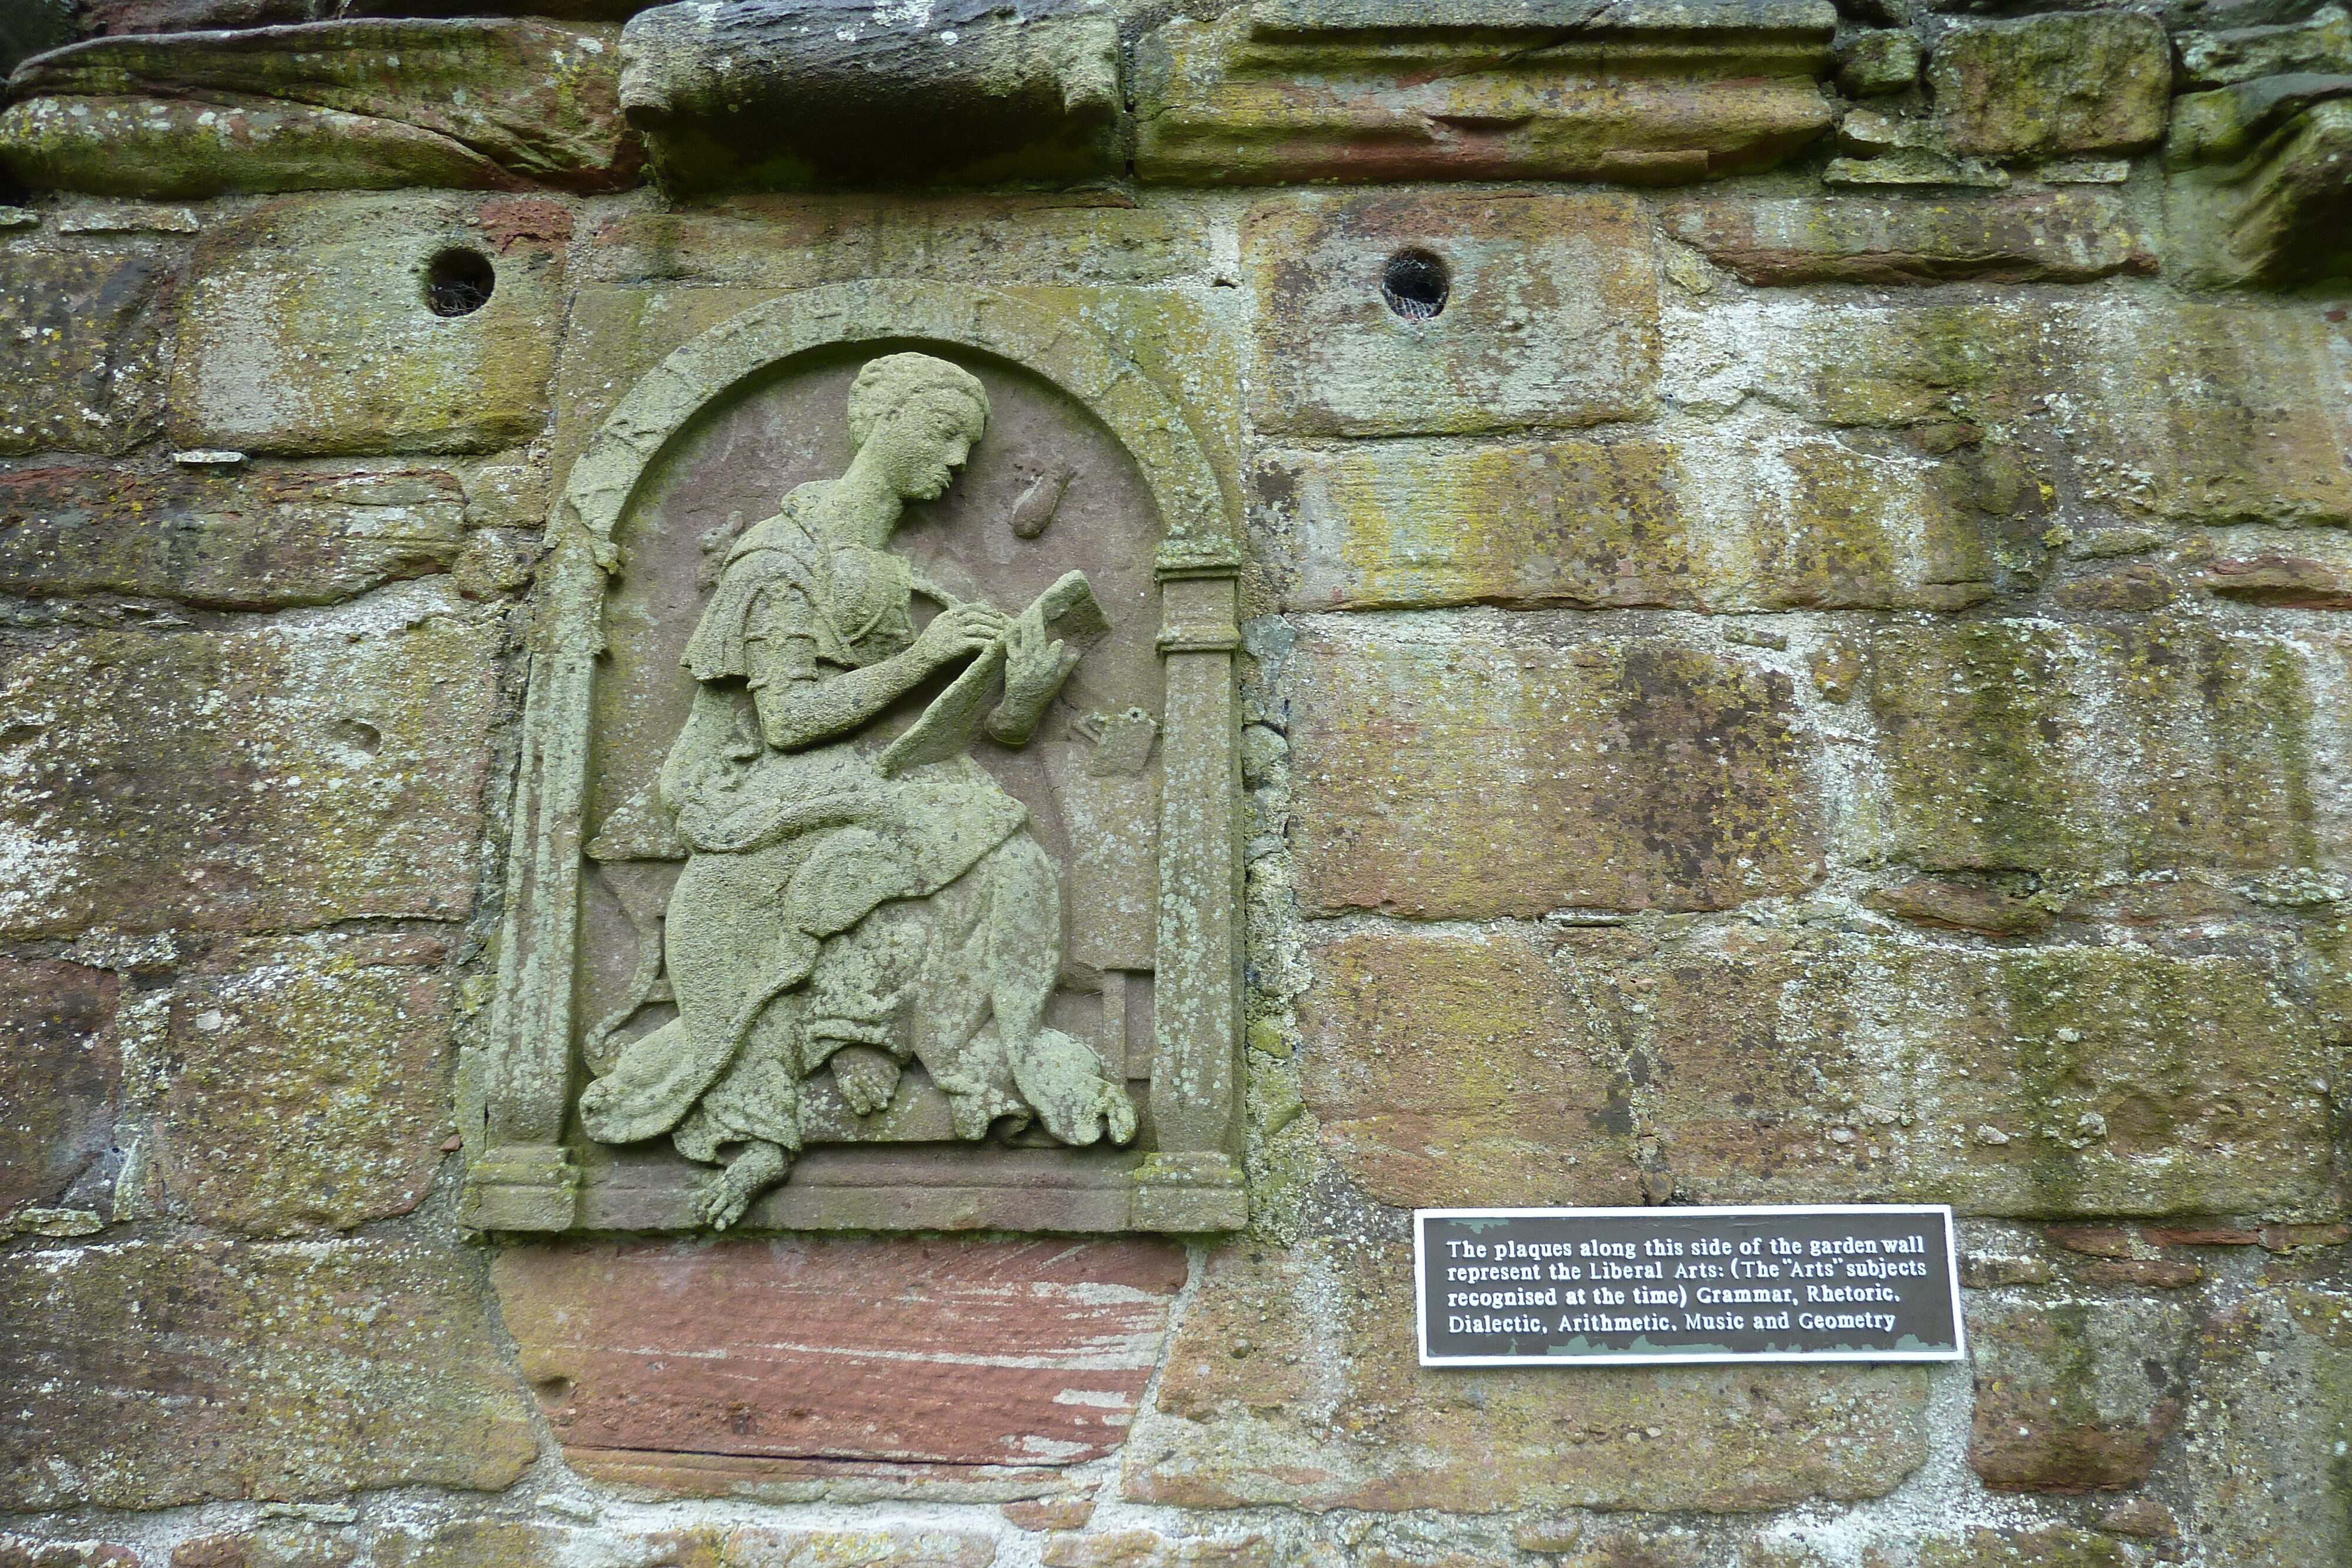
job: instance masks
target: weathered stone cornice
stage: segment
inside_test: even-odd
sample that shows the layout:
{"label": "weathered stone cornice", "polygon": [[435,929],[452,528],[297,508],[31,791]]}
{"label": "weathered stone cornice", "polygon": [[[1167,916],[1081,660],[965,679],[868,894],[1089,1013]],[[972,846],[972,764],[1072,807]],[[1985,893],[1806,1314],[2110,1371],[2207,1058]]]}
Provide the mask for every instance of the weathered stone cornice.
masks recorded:
{"label": "weathered stone cornice", "polygon": [[874,5],[834,0],[688,0],[640,13],[624,31],[623,104],[629,120],[653,138],[657,173],[678,190],[1080,180],[1118,172],[1124,161],[1116,18],[1107,11],[1054,0],[1014,16],[987,0],[950,0],[884,23]]}
{"label": "weathered stone cornice", "polygon": [[8,79],[16,103],[0,119],[0,160],[25,184],[124,195],[194,198],[228,193],[420,185],[498,189],[543,185],[588,193],[635,184],[643,152],[618,114],[618,61],[613,28],[568,28],[532,19],[358,20],[88,40],[24,61]]}
{"label": "weathered stone cornice", "polygon": [[1138,49],[1136,172],[1144,179],[1175,183],[1265,183],[1291,181],[1567,178],[1667,184],[1771,163],[1827,129],[1831,111],[1816,83],[1831,70],[1835,13],[1826,0],[1641,0],[1617,5],[1492,0],[1446,6],[1422,0],[1267,0],[1206,24],[1179,19],[1146,37]]}

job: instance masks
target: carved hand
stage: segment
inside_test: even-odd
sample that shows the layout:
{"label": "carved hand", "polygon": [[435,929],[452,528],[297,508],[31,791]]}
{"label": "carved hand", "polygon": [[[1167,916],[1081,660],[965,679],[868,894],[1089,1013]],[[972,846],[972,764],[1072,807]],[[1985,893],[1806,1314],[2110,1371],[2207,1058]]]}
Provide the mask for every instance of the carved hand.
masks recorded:
{"label": "carved hand", "polygon": [[1005,635],[1006,663],[1004,696],[988,723],[991,735],[1005,744],[1019,744],[1029,738],[1044,711],[1081,657],[1060,640],[1048,638],[1041,620],[1031,612],[1013,620]]}
{"label": "carved hand", "polygon": [[914,644],[913,651],[929,668],[985,651],[990,643],[1004,634],[1011,620],[1002,612],[982,603],[962,603],[945,609],[933,618]]}

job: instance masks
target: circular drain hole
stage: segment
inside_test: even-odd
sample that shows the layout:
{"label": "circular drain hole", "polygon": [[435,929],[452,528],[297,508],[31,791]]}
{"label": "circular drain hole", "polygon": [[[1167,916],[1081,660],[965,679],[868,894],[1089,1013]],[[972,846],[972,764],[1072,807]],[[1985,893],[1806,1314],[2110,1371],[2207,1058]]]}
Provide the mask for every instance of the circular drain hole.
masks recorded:
{"label": "circular drain hole", "polygon": [[439,253],[428,265],[425,277],[425,301],[434,314],[444,317],[460,317],[479,309],[489,298],[495,287],[495,274],[490,259],[478,251],[457,247]]}
{"label": "circular drain hole", "polygon": [[1380,287],[1387,303],[1397,315],[1410,320],[1422,321],[1433,319],[1443,311],[1450,294],[1450,273],[1444,262],[1433,253],[1420,249],[1408,249],[1390,257],[1383,269]]}

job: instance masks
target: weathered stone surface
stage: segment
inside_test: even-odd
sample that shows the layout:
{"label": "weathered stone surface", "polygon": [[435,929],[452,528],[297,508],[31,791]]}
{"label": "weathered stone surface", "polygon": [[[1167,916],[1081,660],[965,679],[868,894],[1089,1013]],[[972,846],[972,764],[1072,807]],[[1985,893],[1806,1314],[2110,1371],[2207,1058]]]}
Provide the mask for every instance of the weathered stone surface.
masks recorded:
{"label": "weathered stone surface", "polygon": [[974,3],[906,13],[876,10],[844,27],[845,8],[827,0],[746,0],[722,8],[687,4],[657,5],[634,17],[625,33],[623,103],[631,122],[650,135],[664,185],[679,190],[1037,181],[1072,182],[1118,172],[1125,156],[1118,20],[1110,12],[1051,2],[1011,16]]}
{"label": "weathered stone surface", "polygon": [[451,1132],[449,980],[437,968],[446,950],[436,937],[371,936],[237,943],[215,952],[176,988],[170,1023],[173,1071],[155,1128],[155,1156],[168,1188],[202,1224],[249,1233],[276,1234],[349,1227],[412,1210],[429,1189]]}
{"label": "weathered stone surface", "polygon": [[176,288],[177,266],[143,248],[54,253],[10,247],[0,250],[0,456],[51,450],[118,454],[152,437],[162,423],[161,376],[164,322]]}
{"label": "weathered stone surface", "polygon": [[334,602],[390,581],[444,570],[463,542],[466,497],[457,476],[439,469],[320,470],[269,467],[254,473],[76,465],[35,467],[0,474],[0,591],[33,596],[115,593],[168,598],[210,608],[247,609]]}
{"label": "weathered stone surface", "polygon": [[2352,245],[2346,238],[2352,210],[2352,66],[2339,75],[2274,78],[2183,98],[2166,161],[2175,168],[2168,182],[2167,215],[2173,253],[2169,268],[2189,286],[2225,287],[2254,284],[2293,284],[2352,269]]}
{"label": "weathered stone surface", "polygon": [[2314,771],[2347,720],[2334,696],[2352,645],[2326,635],[2224,634],[2192,618],[2159,617],[2120,630],[1998,621],[1943,632],[1885,630],[1868,644],[1870,703],[1881,730],[1887,853],[1927,871],[2047,872],[2102,880],[2202,868],[2239,876],[2340,865],[2345,802]]}
{"label": "weathered stone surface", "polygon": [[0,1214],[57,1200],[111,1146],[120,1071],[119,1050],[112,1027],[120,981],[110,973],[60,960],[0,960]]}
{"label": "weathered stone surface", "polygon": [[[1643,415],[1651,406],[1657,353],[1655,274],[1646,217],[1635,201],[1620,196],[1499,196],[1451,194],[1341,198],[1300,194],[1255,208],[1243,234],[1244,259],[1258,287],[1259,332],[1252,395],[1255,422],[1262,430],[1318,434],[1438,434],[1592,423]],[[1444,308],[1425,320],[1401,316],[1382,296],[1383,267],[1407,250],[1435,255],[1451,277]]]}
{"label": "weathered stone surface", "polygon": [[1813,83],[1828,70],[1834,14],[1827,5],[1764,2],[1725,5],[1574,5],[1542,13],[1512,6],[1481,16],[1454,6],[1313,16],[1237,7],[1211,22],[1181,17],[1146,36],[1137,47],[1137,172],[1146,180],[1193,183],[1268,183],[1313,181],[1601,179],[1625,183],[1675,183],[1771,164],[1826,129],[1829,110]]}
{"label": "weathered stone surface", "polygon": [[1719,907],[1807,887],[1822,874],[1822,810],[1795,726],[1794,694],[1787,676],[1717,652],[1652,637],[1580,643],[1576,627],[1549,619],[1369,626],[1318,621],[1293,654],[1293,840],[1300,852],[1302,900],[1312,909],[1363,908],[1431,919],[1540,915],[1565,906],[1686,909]]}
{"label": "weathered stone surface", "polygon": [[2304,22],[2219,30],[2181,32],[2175,35],[2179,71],[2177,87],[2184,90],[2202,89],[2284,74],[2339,74],[2352,72],[2352,13],[2340,4],[2318,7]]}
{"label": "weathered stone surface", "polygon": [[[533,19],[346,19],[229,31],[94,38],[31,60],[10,79],[19,105],[0,120],[0,160],[26,184],[171,199],[249,192],[433,184],[458,188],[525,188],[537,183],[588,193],[634,184],[643,152],[620,114],[618,42],[609,29],[583,32]],[[125,132],[141,155],[126,158]]]}
{"label": "weathered stone surface", "polygon": [[1255,480],[1275,571],[1286,580],[1286,601],[1297,610],[1423,608],[1475,602],[1590,608],[1654,605],[1696,608],[1701,590],[1686,527],[1671,487],[1673,449],[1649,441],[1561,442],[1462,449],[1384,443],[1332,452],[1276,449],[1260,457]]}
{"label": "weathered stone surface", "polygon": [[1605,936],[1485,930],[1457,934],[1370,931],[1309,949],[1316,982],[1300,1002],[1302,1089],[1325,1148],[1368,1195],[1392,1207],[1628,1205],[1643,1201],[1624,1091],[1621,1043],[1609,1020],[1622,1008],[1610,972],[1626,956]]}
{"label": "weathered stone surface", "polygon": [[2326,1152],[2326,1033],[2261,961],[2237,957],[2177,958],[2115,949],[1989,950],[1853,935],[1802,939],[1733,930],[1652,946],[1626,932],[1470,933],[1394,930],[1355,935],[1307,950],[1314,979],[1300,1001],[1302,1086],[1327,1153],[1370,1194],[1401,1208],[1471,1201],[1626,1203],[1664,1193],[1699,1203],[1948,1201],[1964,1214],[2053,1217],[2230,1213],[2334,1214],[2341,1204]]}
{"label": "weathered stone surface", "polygon": [[2163,133],[2171,72],[2170,46],[2162,26],[2152,17],[2128,13],[2039,16],[2014,22],[1962,23],[1938,37],[1927,67],[1927,83],[1944,136],[1954,152],[2009,158],[2133,152],[2153,145]]}
{"label": "weathered stone surface", "polygon": [[521,1394],[504,1366],[485,1319],[475,1275],[462,1254],[423,1244],[353,1241],[268,1245],[141,1241],[44,1252],[14,1251],[0,1260],[0,1375],[11,1417],[0,1446],[0,1507],[34,1511],[78,1505],[148,1510],[219,1498],[286,1498],[414,1484],[495,1490],[510,1485],[537,1455]]}
{"label": "weathered stone surface", "polygon": [[1683,407],[1724,412],[1752,397],[1839,425],[1920,426],[1962,421],[2012,434],[2044,419],[2083,500],[2137,521],[2216,525],[2259,522],[2340,525],[2352,519],[2352,474],[2338,410],[2352,392],[2352,323],[2329,322],[2321,310],[2242,305],[2048,301],[2022,294],[1950,304],[1926,291],[1901,304],[1828,303],[1772,292],[1671,318],[1661,393]]}
{"label": "weathered stone surface", "polygon": [[[500,251],[492,225],[499,205],[452,198],[383,197],[287,198],[206,233],[199,244],[199,279],[186,294],[170,391],[170,434],[175,445],[292,455],[498,450],[540,434],[548,416],[548,387],[562,320],[559,259],[553,249],[527,240]],[[496,277],[488,301],[468,314],[444,318],[428,308],[424,279],[433,258],[447,250],[471,250],[491,260]]]}
{"label": "weathered stone surface", "polygon": [[0,112],[0,165],[11,177],[33,188],[163,199],[204,197],[235,191],[247,183],[273,191],[431,187],[451,189],[511,189],[519,183],[462,145],[427,131],[394,120],[266,99],[224,102],[145,97],[97,96],[27,99]]}
{"label": "weathered stone surface", "polygon": [[2180,958],[2126,949],[1987,950],[1851,936],[1800,939],[1730,933],[1664,947],[1645,969],[1619,966],[1619,985],[1655,981],[1639,1013],[1627,1009],[1628,1110],[1681,1198],[1698,1203],[1822,1201],[1950,1202],[1960,1213],[2034,1217],[2258,1213],[2317,1218],[2342,1204],[2326,1153],[2327,1035],[2262,960],[2223,956]]}
{"label": "weathered stone surface", "polygon": [[2031,935],[2047,928],[2053,919],[2049,911],[2016,894],[1943,878],[1916,878],[1890,890],[1866,895],[1865,901],[1873,907],[1923,925],[2009,936]]}
{"label": "weathered stone surface", "polygon": [[1667,210],[1666,230],[1750,283],[1778,285],[1811,282],[1930,283],[1969,277],[2000,281],[2078,281],[2122,272],[2153,273],[2157,257],[2117,195],[2074,189],[2016,196],[1958,197],[1937,201],[1843,198],[1719,199],[1682,204]]}
{"label": "weathered stone surface", "polygon": [[1005,1504],[1000,1511],[1008,1521],[1020,1529],[1033,1531],[1081,1531],[1095,1512],[1097,1503],[1092,1496],[1026,1500]]}
{"label": "weathered stone surface", "polygon": [[181,1542],[171,1552],[171,1568],[346,1568],[358,1555],[354,1531],[307,1523],[280,1522],[252,1530],[195,1537]]}
{"label": "weathered stone surface", "polygon": [[1255,480],[1276,579],[1294,610],[1423,608],[1475,602],[1532,607],[1777,610],[1801,607],[1956,609],[1991,595],[1990,523],[1978,509],[1976,476],[1891,442],[1829,435],[1787,423],[1743,421],[1715,425],[1676,442],[1570,440],[1473,448],[1390,443],[1330,452],[1276,449],[1260,456]]}
{"label": "weathered stone surface", "polygon": [[1923,61],[1923,49],[1916,37],[1906,30],[1878,30],[1856,34],[1839,47],[1836,80],[1841,90],[1851,97],[1876,96],[1904,90],[1916,81]]}
{"label": "weathered stone surface", "polygon": [[2206,562],[2204,587],[2213,596],[2244,602],[2292,608],[2336,610],[2352,609],[2352,570],[2334,562],[2284,555],[2215,559]]}
{"label": "weathered stone surface", "polygon": [[988,1536],[920,1526],[832,1529],[708,1526],[643,1533],[481,1519],[464,1521],[426,1532],[406,1529],[379,1535],[373,1548],[379,1568],[567,1568],[579,1563],[626,1564],[628,1568],[986,1568],[994,1561],[995,1542]]}
{"label": "weathered stone surface", "polygon": [[1048,1538],[1039,1557],[1044,1568],[1177,1568],[1181,1565],[1232,1564],[1235,1568],[1270,1568],[1280,1560],[1280,1547],[1257,1534],[1226,1534],[1193,1537],[1170,1537],[1154,1530],[1107,1531],[1091,1534],[1060,1533]]}
{"label": "weathered stone surface", "polygon": [[1399,1247],[1308,1247],[1286,1253],[1228,1249],[1217,1253],[1170,1350],[1155,1414],[1139,1422],[1125,1455],[1122,1490],[1129,1500],[1210,1508],[1280,1504],[1305,1509],[1484,1512],[1521,1508],[1754,1510],[1819,1497],[1851,1499],[1886,1492],[1924,1458],[1924,1376],[1911,1368],[1589,1369],[1570,1384],[1541,1369],[1454,1374],[1415,1365],[1409,1260]]}
{"label": "weathered stone surface", "polygon": [[129,1547],[96,1540],[74,1541],[47,1541],[12,1535],[0,1535],[0,1568],[138,1568],[139,1555]]}
{"label": "weathered stone surface", "polygon": [[500,1252],[493,1275],[524,1366],[575,1464],[584,1451],[876,1460],[951,1466],[1068,1464],[1115,1450],[1157,1357],[1169,1301],[1185,1276],[1182,1251],[1158,1242],[963,1242],[783,1240],[699,1246],[640,1245],[515,1248]]}
{"label": "weathered stone surface", "polygon": [[1976,1405],[1969,1461],[1989,1488],[2003,1490],[2068,1492],[2135,1488],[2147,1479],[2180,1411],[2182,1359],[2195,1323],[2194,1304],[2179,1298],[2043,1295],[1976,1302],[1969,1312],[1968,1331],[1976,1374]]}
{"label": "weathered stone surface", "polygon": [[1958,1536],[1931,1538],[1919,1542],[1919,1568],[2133,1568],[2138,1560],[2116,1541],[2070,1527],[2063,1525],[2027,1529],[1969,1528]]}
{"label": "weathered stone surface", "polygon": [[17,658],[0,690],[12,728],[0,764],[0,929],[14,937],[64,934],[100,925],[121,928],[299,929],[365,915],[462,918],[473,904],[499,628],[437,586],[425,583],[328,616],[241,632],[97,633]]}
{"label": "weathered stone surface", "polygon": [[[93,37],[245,28],[302,23],[371,13],[426,12],[433,7],[415,0],[86,0],[79,9]],[[618,22],[644,5],[644,0],[467,0],[466,12],[478,16],[522,13],[559,20]]]}
{"label": "weathered stone surface", "polygon": [[2159,1473],[2181,1511],[2183,1534],[2220,1561],[2273,1563],[2279,1568],[2330,1568],[2352,1552],[2352,1494],[2344,1483],[2344,1446],[2352,1442],[2352,1296],[2340,1250],[2305,1266],[2273,1269],[2260,1287],[2213,1313],[2197,1337],[2195,1373],[2179,1426],[2196,1440],[2182,1443]]}

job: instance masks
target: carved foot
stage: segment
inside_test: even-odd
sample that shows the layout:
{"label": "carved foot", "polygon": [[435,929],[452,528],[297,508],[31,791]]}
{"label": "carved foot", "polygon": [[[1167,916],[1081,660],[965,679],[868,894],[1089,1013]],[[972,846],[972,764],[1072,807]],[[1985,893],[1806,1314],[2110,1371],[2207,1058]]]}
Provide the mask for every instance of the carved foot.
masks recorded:
{"label": "carved foot", "polygon": [[740,1219],[752,1199],[782,1178],[790,1168],[791,1155],[776,1145],[755,1141],[695,1192],[692,1204],[698,1217],[713,1229],[723,1230]]}
{"label": "carved foot", "polygon": [[1091,1048],[1057,1030],[1039,1029],[1014,1065],[1016,1082],[1048,1131],[1057,1141],[1081,1147],[1103,1139],[1120,1145],[1133,1139],[1138,1126],[1138,1110],[1122,1087],[1102,1076],[1100,1061]]}
{"label": "carved foot", "polygon": [[898,1063],[887,1052],[869,1046],[850,1045],[836,1051],[830,1060],[838,1087],[853,1113],[860,1116],[871,1115],[887,1107],[895,1092],[901,1072]]}

